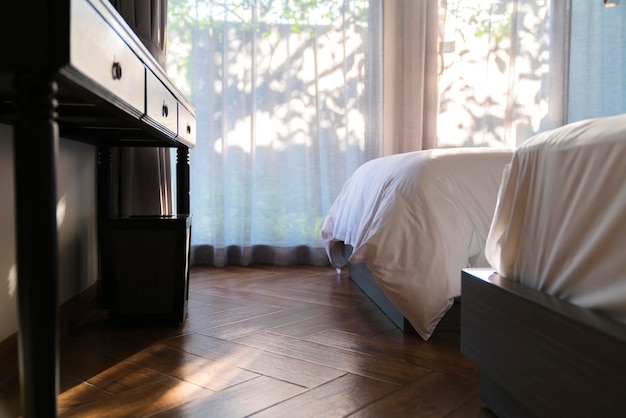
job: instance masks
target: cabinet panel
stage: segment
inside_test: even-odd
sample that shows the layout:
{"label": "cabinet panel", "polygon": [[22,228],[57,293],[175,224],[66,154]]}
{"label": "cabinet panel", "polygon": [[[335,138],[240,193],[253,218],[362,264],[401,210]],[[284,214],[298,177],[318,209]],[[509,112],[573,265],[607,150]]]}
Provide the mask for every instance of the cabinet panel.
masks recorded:
{"label": "cabinet panel", "polygon": [[195,146],[196,142],[196,120],[194,116],[184,107],[179,103],[178,106],[178,139],[190,148]]}
{"label": "cabinet panel", "polygon": [[144,100],[145,78],[145,68],[142,62],[116,32],[88,2],[79,0],[71,0],[70,56],[70,62],[72,66],[113,94],[136,109],[142,114],[145,112]]}
{"label": "cabinet panel", "polygon": [[173,133],[173,135],[177,135],[177,124],[178,120],[177,111],[177,101],[172,94],[151,71],[146,71],[146,115],[152,120]]}

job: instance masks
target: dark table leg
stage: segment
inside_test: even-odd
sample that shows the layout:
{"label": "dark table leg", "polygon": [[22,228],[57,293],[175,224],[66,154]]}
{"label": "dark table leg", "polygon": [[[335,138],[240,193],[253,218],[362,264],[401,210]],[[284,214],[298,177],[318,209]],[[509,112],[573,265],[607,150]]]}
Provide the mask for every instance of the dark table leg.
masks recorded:
{"label": "dark table leg", "polygon": [[189,151],[185,146],[184,148],[177,148],[177,163],[176,167],[177,185],[177,214],[190,214],[190,174]]}
{"label": "dark table leg", "polygon": [[58,282],[57,203],[56,168],[58,149],[58,128],[56,120],[56,85],[51,77],[34,74],[18,74],[15,78],[15,87],[18,97],[17,119],[14,128],[14,148],[16,203],[16,250],[17,256],[20,369],[23,417],[54,417],[57,413],[59,346],[57,287]]}
{"label": "dark table leg", "polygon": [[115,182],[114,169],[114,155],[113,148],[108,146],[102,146],[98,148],[98,166],[97,170],[98,192],[98,219],[110,219],[118,216],[118,209],[116,203],[114,187]]}

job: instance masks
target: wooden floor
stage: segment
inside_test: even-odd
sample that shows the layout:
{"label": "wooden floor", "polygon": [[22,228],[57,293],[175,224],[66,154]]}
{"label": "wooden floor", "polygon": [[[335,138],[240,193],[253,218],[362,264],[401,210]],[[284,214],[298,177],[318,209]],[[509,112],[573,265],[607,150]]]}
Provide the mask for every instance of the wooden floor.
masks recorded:
{"label": "wooden floor", "polygon": [[[478,369],[459,352],[459,332],[438,332],[426,343],[415,335],[403,335],[349,279],[345,270],[340,278],[332,268],[259,266],[252,268],[235,267],[223,268],[194,267],[191,271],[189,317],[181,328],[116,329],[102,311],[61,342],[59,415],[63,417],[224,417],[492,417],[479,399]],[[19,416],[19,379],[16,362],[0,366],[0,417]]]}

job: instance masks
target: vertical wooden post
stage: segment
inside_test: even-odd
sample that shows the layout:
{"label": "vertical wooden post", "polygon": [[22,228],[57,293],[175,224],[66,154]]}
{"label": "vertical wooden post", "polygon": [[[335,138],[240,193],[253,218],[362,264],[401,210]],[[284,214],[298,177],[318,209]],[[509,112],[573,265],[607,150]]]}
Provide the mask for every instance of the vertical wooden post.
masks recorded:
{"label": "vertical wooden post", "polygon": [[58,126],[56,120],[56,85],[51,76],[47,74],[20,73],[15,75],[14,85],[17,96],[17,111],[14,129],[14,147],[16,202],[16,251],[17,255],[20,364],[23,416],[27,418],[34,417],[54,417],[57,413],[59,347],[58,314],[58,265],[56,168],[58,151]]}
{"label": "vertical wooden post", "polygon": [[177,214],[190,214],[190,173],[189,150],[187,147],[177,148],[177,162],[176,166],[177,184]]}
{"label": "vertical wooden post", "polygon": [[118,216],[118,210],[115,203],[114,168],[114,157],[113,148],[109,146],[99,146],[98,151],[97,181],[98,183],[98,219],[110,219]]}

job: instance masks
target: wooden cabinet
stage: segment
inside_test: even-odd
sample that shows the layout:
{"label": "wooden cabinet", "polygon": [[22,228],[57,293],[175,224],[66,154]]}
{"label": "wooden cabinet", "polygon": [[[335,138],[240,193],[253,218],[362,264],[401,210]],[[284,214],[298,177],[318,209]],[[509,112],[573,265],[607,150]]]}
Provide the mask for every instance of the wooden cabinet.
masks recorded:
{"label": "wooden cabinet", "polygon": [[179,212],[189,213],[189,149],[195,145],[195,119],[193,107],[173,84],[133,31],[108,0],[10,0],[2,3],[2,18],[0,26],[0,50],[4,53],[0,63],[0,122],[13,125],[16,207],[16,251],[17,255],[20,364],[24,417],[55,416],[58,385],[58,321],[57,317],[58,257],[56,172],[59,135],[68,139],[89,143],[105,149],[121,146],[141,146],[172,147],[177,149],[178,161],[176,169]]}

